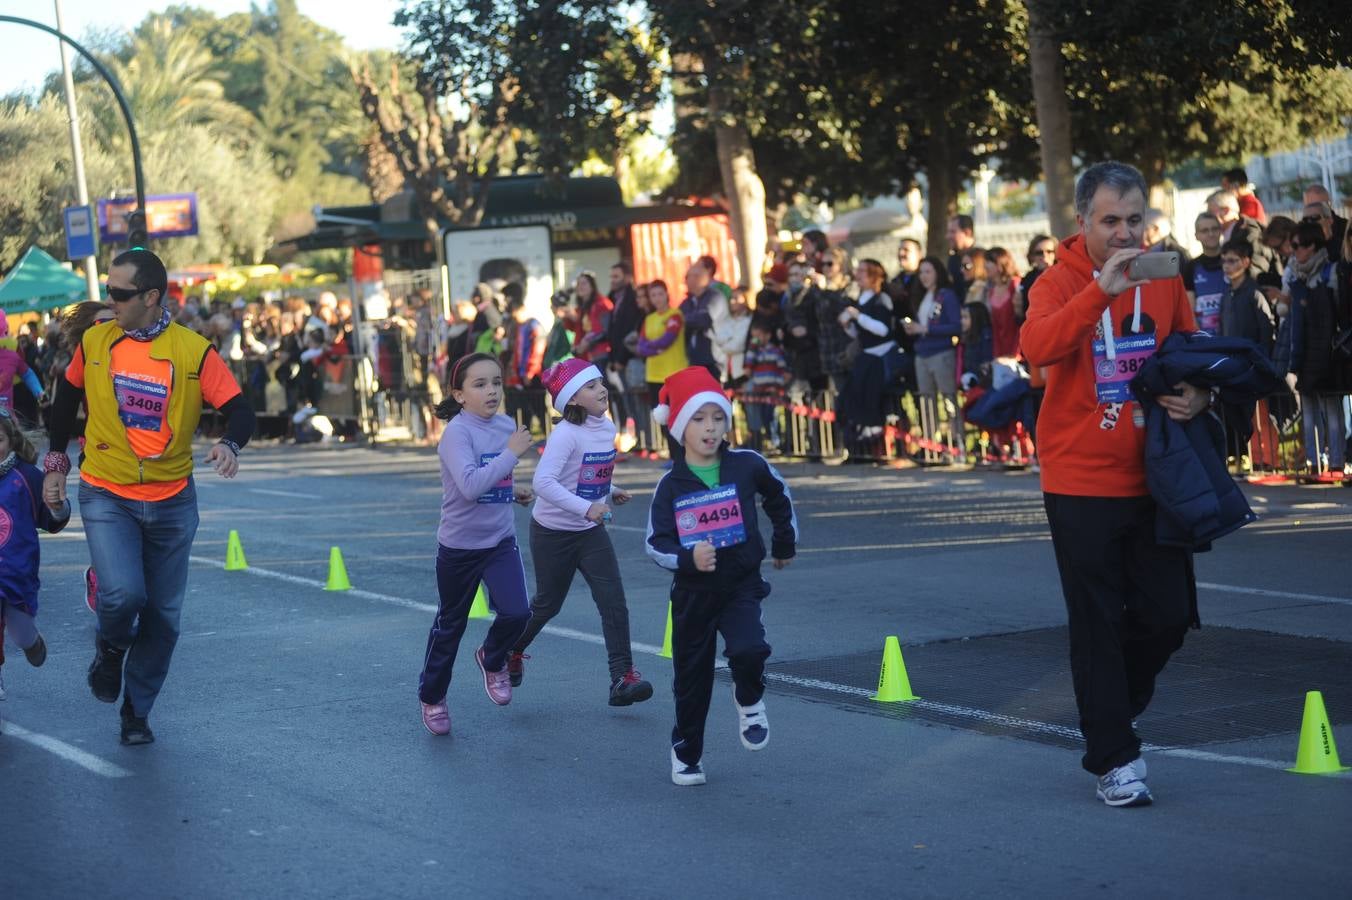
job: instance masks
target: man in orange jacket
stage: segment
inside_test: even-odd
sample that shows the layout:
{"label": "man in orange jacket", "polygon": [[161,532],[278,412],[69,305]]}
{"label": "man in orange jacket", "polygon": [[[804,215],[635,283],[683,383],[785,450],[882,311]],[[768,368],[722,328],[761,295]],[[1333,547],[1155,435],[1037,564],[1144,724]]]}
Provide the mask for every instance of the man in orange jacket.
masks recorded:
{"label": "man in orange jacket", "polygon": [[[1144,711],[1154,692],[1156,678],[1196,617],[1195,581],[1191,551],[1155,542],[1155,505],[1147,489],[1144,462],[1144,417],[1128,386],[1137,369],[1173,330],[1195,330],[1194,318],[1180,277],[1142,282],[1127,274],[1130,262],[1142,253],[1147,187],[1137,169],[1112,161],[1089,168],[1077,182],[1075,200],[1079,233],[1060,242],[1056,262],[1033,286],[1020,342],[1030,364],[1047,368],[1046,394],[1038,420],[1039,454],[1044,500],[1068,613],[1073,681],[1086,749],[1081,764],[1097,777],[1096,796],[1110,806],[1137,806],[1152,802],[1133,720]],[[1209,393],[1183,383],[1178,396],[1159,398],[1171,418],[1187,420],[1207,409]]]}

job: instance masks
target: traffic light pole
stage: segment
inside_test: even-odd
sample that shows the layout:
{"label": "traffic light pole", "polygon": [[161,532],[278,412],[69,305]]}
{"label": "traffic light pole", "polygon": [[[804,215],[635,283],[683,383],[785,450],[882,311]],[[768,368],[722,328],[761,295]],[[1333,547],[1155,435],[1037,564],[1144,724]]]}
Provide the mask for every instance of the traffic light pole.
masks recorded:
{"label": "traffic light pole", "polygon": [[146,198],[140,146],[131,110],[117,81],[93,54],[62,32],[43,23],[14,16],[0,15],[0,21],[32,27],[54,36],[81,54],[110,87],[120,108],[128,129],[133,160],[137,209],[128,216],[129,233],[128,237],[130,246],[143,246],[147,239],[145,214]]}

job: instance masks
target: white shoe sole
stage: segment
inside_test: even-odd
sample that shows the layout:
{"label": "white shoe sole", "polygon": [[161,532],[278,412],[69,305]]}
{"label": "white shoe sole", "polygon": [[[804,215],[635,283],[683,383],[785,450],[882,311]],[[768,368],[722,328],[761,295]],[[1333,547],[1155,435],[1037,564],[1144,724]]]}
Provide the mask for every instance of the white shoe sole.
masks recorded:
{"label": "white shoe sole", "polygon": [[1116,808],[1125,808],[1147,806],[1153,804],[1153,798],[1148,790],[1135,794],[1128,798],[1116,800],[1111,800],[1100,790],[1096,789],[1096,798],[1108,806]]}

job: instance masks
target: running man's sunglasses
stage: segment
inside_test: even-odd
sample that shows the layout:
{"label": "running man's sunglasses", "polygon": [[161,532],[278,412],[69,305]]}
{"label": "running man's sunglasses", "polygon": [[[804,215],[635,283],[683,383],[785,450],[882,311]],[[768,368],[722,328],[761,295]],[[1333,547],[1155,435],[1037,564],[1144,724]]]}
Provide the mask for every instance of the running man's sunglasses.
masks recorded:
{"label": "running man's sunglasses", "polygon": [[131,299],[146,292],[149,289],[129,288],[122,288],[108,287],[106,290],[109,299],[116,302],[123,302]]}

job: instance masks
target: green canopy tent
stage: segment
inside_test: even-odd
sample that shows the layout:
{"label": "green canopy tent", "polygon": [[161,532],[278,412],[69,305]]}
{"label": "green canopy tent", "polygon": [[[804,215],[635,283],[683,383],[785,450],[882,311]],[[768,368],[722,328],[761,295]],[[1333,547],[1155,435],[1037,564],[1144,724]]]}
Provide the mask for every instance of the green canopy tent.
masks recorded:
{"label": "green canopy tent", "polygon": [[32,246],[8,274],[0,284],[0,310],[9,315],[43,311],[66,306],[87,299],[87,286],[85,278],[65,268],[55,259],[37,246]]}

